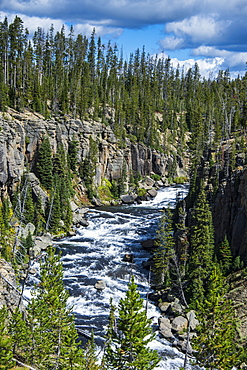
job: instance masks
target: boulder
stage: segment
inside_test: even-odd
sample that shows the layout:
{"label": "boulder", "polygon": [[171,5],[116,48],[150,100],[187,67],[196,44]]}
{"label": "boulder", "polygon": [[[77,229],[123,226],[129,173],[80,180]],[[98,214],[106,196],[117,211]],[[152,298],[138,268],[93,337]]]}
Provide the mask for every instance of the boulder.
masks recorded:
{"label": "boulder", "polygon": [[158,305],[158,306],[161,311],[162,312],[166,313],[169,309],[171,305],[171,303],[169,302],[160,302]]}
{"label": "boulder", "polygon": [[122,195],[121,198],[122,203],[127,204],[133,204],[135,202],[135,198],[136,199],[134,195],[130,194],[125,194],[127,195]]}
{"label": "boulder", "polygon": [[94,286],[95,288],[96,289],[100,291],[105,289],[106,288],[106,284],[105,281],[101,280],[100,280],[96,282]]}
{"label": "boulder", "polygon": [[154,186],[157,188],[163,187],[164,185],[162,180],[159,180],[155,182]]}
{"label": "boulder", "polygon": [[155,240],[153,239],[146,239],[148,240],[141,241],[141,245],[144,250],[151,251],[155,248]]}
{"label": "boulder", "polygon": [[179,341],[178,343],[178,347],[180,347],[183,352],[187,352],[188,354],[192,354],[193,350],[191,345],[189,341],[188,343],[187,340],[182,340],[184,341]]}
{"label": "boulder", "polygon": [[123,261],[126,262],[133,263],[134,261],[134,254],[130,253],[131,254],[125,254],[123,257]]}
{"label": "boulder", "polygon": [[169,339],[174,337],[172,331],[171,332],[172,327],[169,319],[165,317],[161,317],[160,319],[159,317],[159,330],[162,335],[166,338]]}
{"label": "boulder", "polygon": [[195,311],[192,310],[190,311],[186,314],[186,316],[190,326],[190,328],[192,331],[196,329],[196,328],[199,324],[199,320],[195,318],[197,317],[196,316]]}
{"label": "boulder", "polygon": [[157,196],[157,191],[154,189],[149,189],[147,192],[150,197],[153,198]]}
{"label": "boulder", "polygon": [[35,230],[35,226],[31,223],[27,223],[25,227],[21,227],[20,230],[20,237],[25,238],[29,235],[29,232],[32,236],[33,235]]}
{"label": "boulder", "polygon": [[35,257],[41,253],[41,252],[45,250],[50,246],[53,244],[51,234],[48,233],[41,236],[37,236],[34,241],[34,246],[32,250],[34,257]]}
{"label": "boulder", "polygon": [[174,298],[176,299],[172,302],[171,303],[170,310],[170,314],[176,315],[177,314],[182,314],[184,312],[185,308],[181,303],[178,298]]}
{"label": "boulder", "polygon": [[188,321],[185,317],[181,316],[177,316],[172,322],[172,330],[177,331],[175,332],[179,332],[187,329],[188,325]]}

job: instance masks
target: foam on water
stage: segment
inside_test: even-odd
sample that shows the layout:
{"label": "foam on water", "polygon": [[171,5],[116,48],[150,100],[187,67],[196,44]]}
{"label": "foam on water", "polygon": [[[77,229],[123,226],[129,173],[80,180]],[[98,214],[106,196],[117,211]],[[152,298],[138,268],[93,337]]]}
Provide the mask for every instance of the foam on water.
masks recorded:
{"label": "foam on water", "polygon": [[[87,214],[89,226],[78,228],[76,236],[62,240],[56,243],[58,247],[62,252],[62,260],[64,268],[64,282],[70,294],[68,304],[72,306],[75,314],[77,326],[89,333],[94,330],[96,343],[100,348],[103,344],[103,337],[107,327],[111,298],[115,306],[125,295],[130,277],[133,274],[141,296],[144,300],[150,290],[148,272],[142,266],[142,262],[150,257],[149,253],[142,249],[140,241],[155,237],[158,220],[161,214],[160,210],[165,207],[174,205],[179,191],[185,196],[188,186],[170,187],[159,190],[157,196],[153,200],[137,205],[114,207],[108,207],[92,210]],[[169,342],[159,337],[157,331],[157,338],[150,345],[158,350],[163,358],[157,369],[179,369],[183,364],[183,354],[171,346]],[[148,301],[148,317],[152,319],[153,327],[157,330],[160,313],[156,306]],[[133,253],[135,262],[131,264],[123,261],[123,256],[127,253]],[[95,283],[102,279],[107,287],[101,291],[95,289]]]}

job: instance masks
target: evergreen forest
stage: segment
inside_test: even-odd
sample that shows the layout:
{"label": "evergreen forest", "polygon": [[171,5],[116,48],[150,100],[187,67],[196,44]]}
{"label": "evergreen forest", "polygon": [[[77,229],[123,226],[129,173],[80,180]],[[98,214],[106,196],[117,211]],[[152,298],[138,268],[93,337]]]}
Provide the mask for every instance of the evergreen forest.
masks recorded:
{"label": "evergreen forest", "polygon": [[[187,181],[191,184],[189,194],[184,200],[178,199],[175,209],[165,209],[162,213],[157,229],[151,269],[152,287],[156,293],[175,295],[187,312],[194,311],[199,321],[195,336],[191,339],[188,326],[187,334],[193,348],[193,362],[207,369],[228,370],[246,368],[247,358],[246,339],[239,335],[239,324],[234,302],[229,293],[232,280],[241,275],[246,280],[247,259],[232,250],[228,232],[216,244],[213,208],[215,197],[222,184],[235,176],[242,175],[247,163],[246,129],[247,123],[247,74],[232,80],[229,70],[219,72],[217,76],[207,79],[201,76],[198,64],[188,70],[172,65],[170,59],[147,54],[144,48],[138,49],[125,60],[115,44],[104,44],[94,31],[89,38],[81,34],[75,35],[72,26],[67,36],[63,27],[57,33],[52,25],[48,31],[38,27],[31,38],[21,19],[17,16],[11,24],[7,18],[0,24],[0,107],[2,120],[11,108],[20,113],[27,111],[36,113],[48,120],[55,118],[80,120],[95,125],[98,121],[112,130],[120,148],[125,148],[127,140],[133,144],[140,143],[159,153],[170,155],[168,148],[176,146],[177,156],[182,156],[186,152],[189,158],[188,177],[177,179],[174,165],[169,168],[168,183]],[[34,255],[34,235],[19,236],[18,227],[33,223],[36,235],[41,236],[48,231],[57,236],[69,235],[73,221],[71,202],[76,196],[80,182],[85,186],[87,206],[97,197],[117,201],[127,188],[134,190],[141,196],[143,191],[139,186],[141,173],[127,173],[124,167],[118,179],[106,178],[98,188],[94,185],[97,166],[98,143],[89,137],[89,152],[82,162],[78,160],[78,141],[74,138],[70,139],[66,149],[61,143],[54,153],[51,148],[51,139],[48,134],[41,138],[33,164],[26,159],[26,172],[14,190],[8,191],[1,184],[0,215],[0,257],[14,269],[20,294],[15,309],[0,308],[0,369],[63,370],[108,370],[112,369],[147,370],[155,369],[160,360],[156,351],[150,348],[154,335],[133,275],[130,279],[125,298],[121,300],[116,308],[111,301],[103,354],[99,360],[93,332],[85,347],[80,341],[71,307],[67,306],[68,294],[63,284],[63,270],[59,255],[52,246],[39,256]],[[31,263],[36,258],[40,263],[40,280],[30,301],[24,305],[22,294]],[[32,166],[46,198],[46,205],[32,193],[30,174]],[[161,173],[152,173],[153,180],[161,180]],[[185,370],[188,349],[186,348]]]}

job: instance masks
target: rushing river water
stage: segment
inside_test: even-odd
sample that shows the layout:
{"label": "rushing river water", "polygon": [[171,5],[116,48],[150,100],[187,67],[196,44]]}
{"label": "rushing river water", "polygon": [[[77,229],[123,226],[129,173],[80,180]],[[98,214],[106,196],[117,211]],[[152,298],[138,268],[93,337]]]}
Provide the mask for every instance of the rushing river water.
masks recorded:
{"label": "rushing river water", "polygon": [[[159,190],[155,199],[141,204],[115,207],[103,207],[90,210],[88,217],[89,226],[78,228],[76,236],[60,241],[58,246],[62,253],[62,260],[64,268],[64,282],[70,293],[69,304],[73,305],[77,327],[88,333],[94,331],[96,343],[101,349],[103,342],[103,336],[105,332],[109,315],[109,308],[110,296],[116,305],[120,298],[124,297],[130,277],[133,273],[140,295],[145,298],[150,289],[148,278],[148,271],[142,267],[142,262],[149,258],[150,254],[142,249],[140,241],[154,237],[160,215],[163,208],[168,206],[173,207],[177,196],[183,197],[187,194],[188,188],[185,184],[181,186],[167,187]],[[162,357],[162,361],[157,369],[179,369],[183,364],[183,355],[167,341],[159,335],[157,330],[157,338],[151,343],[152,347],[157,349]],[[158,318],[161,312],[149,301],[148,306],[148,316],[152,319],[154,329],[158,329]],[[127,253],[134,253],[134,263],[123,262],[123,256]],[[107,287],[101,291],[96,290],[94,286],[98,280],[103,280]],[[188,370],[194,367],[188,366]]]}

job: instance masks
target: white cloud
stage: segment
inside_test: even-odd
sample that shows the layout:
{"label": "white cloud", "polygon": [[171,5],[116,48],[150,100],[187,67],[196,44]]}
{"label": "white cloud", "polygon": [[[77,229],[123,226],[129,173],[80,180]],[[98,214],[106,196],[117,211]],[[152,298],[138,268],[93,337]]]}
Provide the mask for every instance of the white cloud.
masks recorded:
{"label": "white cloud", "polygon": [[165,49],[170,50],[175,50],[181,48],[183,46],[184,40],[183,38],[179,38],[174,36],[169,36],[160,41],[160,45]]}
{"label": "white cloud", "polygon": [[230,68],[233,68],[243,66],[247,61],[247,52],[234,52],[226,50],[221,50],[214,47],[202,46],[199,47],[193,51],[193,54],[196,55],[211,57],[215,57],[217,56],[224,59],[224,64]]}
{"label": "white cloud", "polygon": [[188,19],[185,19],[179,22],[168,23],[165,28],[167,33],[173,33],[177,36],[189,36],[193,42],[204,42],[219,36],[224,31],[225,27],[229,25],[228,21],[226,25],[224,21],[217,21],[216,17],[210,16],[212,17],[205,17],[196,15]]}

